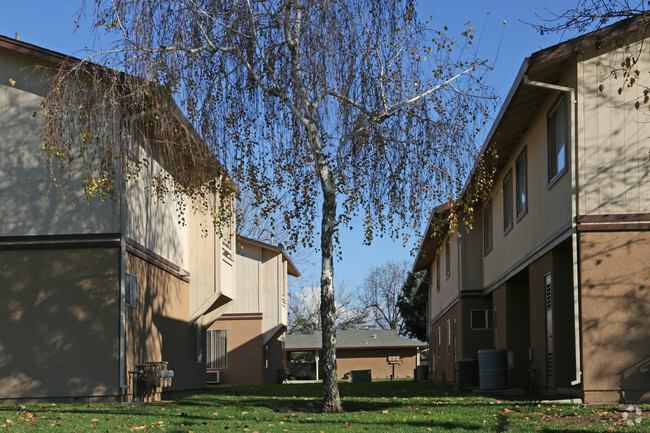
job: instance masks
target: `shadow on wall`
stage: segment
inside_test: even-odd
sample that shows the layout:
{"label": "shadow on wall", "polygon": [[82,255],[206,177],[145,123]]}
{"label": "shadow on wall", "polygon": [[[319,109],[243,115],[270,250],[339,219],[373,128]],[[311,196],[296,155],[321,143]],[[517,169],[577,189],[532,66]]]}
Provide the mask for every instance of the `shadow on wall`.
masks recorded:
{"label": "shadow on wall", "polygon": [[646,358],[618,372],[621,384],[620,399],[622,401],[650,401],[650,388],[641,389],[637,388],[639,383],[647,382],[650,377],[650,357],[646,357]]}
{"label": "shadow on wall", "polygon": [[650,234],[635,232],[614,232],[610,233],[588,233],[581,235],[581,270],[583,333],[583,358],[585,362],[585,390],[619,390],[624,401],[634,401],[645,394],[645,399],[649,399],[650,381],[649,367],[650,347],[650,287],[650,270],[647,259],[650,248]]}
{"label": "shadow on wall", "polygon": [[[57,176],[59,185],[51,184],[48,165],[42,148],[43,138],[43,115],[40,105],[42,98],[41,93],[28,93],[34,89],[19,87],[23,80],[17,80],[16,88],[7,88],[5,99],[0,91],[0,105],[3,109],[0,118],[0,130],[4,131],[0,146],[0,202],[4,203],[0,211],[0,233],[6,236],[48,234],[87,233],[114,233],[118,231],[119,217],[119,206],[111,200],[103,202],[96,200],[89,205],[83,198],[83,194],[80,188],[75,192],[65,185],[68,181],[73,186],[80,186],[82,177],[81,171],[75,171],[69,179],[65,173]],[[63,195],[70,197],[79,205],[74,208],[69,201],[63,199]],[[69,163],[81,167],[80,160]]]}
{"label": "shadow on wall", "polygon": [[[171,387],[164,389],[169,391],[204,388],[205,384],[205,364],[203,360],[195,360],[195,348],[196,336],[194,327],[188,323],[189,299],[189,283],[166,272],[156,266],[130,254],[127,254],[127,271],[138,276],[138,300],[136,308],[126,306],[127,321],[126,330],[127,370],[132,371],[136,369],[136,363],[169,361],[168,368],[175,372]],[[129,393],[134,392],[131,387]],[[201,338],[205,338],[204,332]]]}
{"label": "shadow on wall", "polygon": [[[599,147],[596,143],[585,150],[585,154],[580,163],[581,167],[580,177],[582,214],[605,214],[638,213],[650,212],[650,158],[641,136],[638,143],[630,143],[630,138],[626,136],[625,128],[618,128],[613,131],[610,139],[604,140]],[[642,131],[648,130],[644,127]]]}
{"label": "shadow on wall", "polygon": [[2,284],[2,296],[0,304],[0,398],[16,398],[103,395],[118,395],[118,370],[119,350],[118,343],[119,283],[118,278],[119,248],[92,248],[88,249],[48,249],[13,251],[0,251],[0,280]]}

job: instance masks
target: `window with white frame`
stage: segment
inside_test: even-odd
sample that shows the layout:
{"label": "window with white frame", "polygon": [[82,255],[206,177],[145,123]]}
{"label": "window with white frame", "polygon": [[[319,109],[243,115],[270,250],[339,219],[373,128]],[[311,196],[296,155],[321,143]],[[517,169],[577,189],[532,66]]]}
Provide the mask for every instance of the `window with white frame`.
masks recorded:
{"label": "window with white frame", "polygon": [[203,336],[202,317],[199,317],[193,324],[194,343],[193,352],[193,361],[196,363],[203,363]]}
{"label": "window with white frame", "polygon": [[504,235],[508,233],[512,229],[513,225],[513,215],[512,196],[513,192],[512,183],[512,172],[510,169],[504,178],[503,183],[503,215]]}
{"label": "window with white frame", "polygon": [[441,357],[441,329],[439,326],[437,329],[437,350],[436,348],[437,357]]}
{"label": "window with white frame", "polygon": [[548,118],[547,130],[548,148],[548,181],[550,185],[566,171],[567,165],[567,136],[567,114],[565,98],[561,97],[557,102],[549,113]]}
{"label": "window with white frame", "polygon": [[517,221],[525,215],[527,211],[527,152],[525,148],[517,159],[515,169],[516,167],[516,215]]}
{"label": "window with white frame", "polygon": [[484,254],[487,255],[492,249],[492,202],[490,198],[485,205],[483,211],[483,240]]}
{"label": "window with white frame", "polygon": [[125,305],[130,307],[137,308],[138,286],[138,279],[136,275],[126,272],[125,281]]}
{"label": "window with white frame", "polygon": [[450,319],[448,319],[446,324],[447,326],[447,354],[449,355],[451,352],[451,347],[452,343],[451,342],[452,338],[451,331],[451,323]]}
{"label": "window with white frame", "polygon": [[480,330],[493,329],[493,313],[492,309],[483,309],[479,310],[471,310],[471,330]]}
{"label": "window with white frame", "polygon": [[[227,368],[227,330],[223,329],[218,329],[216,330],[208,330],[207,335],[207,368],[212,369],[223,369]],[[267,347],[265,347],[265,359],[266,357],[266,353]]]}

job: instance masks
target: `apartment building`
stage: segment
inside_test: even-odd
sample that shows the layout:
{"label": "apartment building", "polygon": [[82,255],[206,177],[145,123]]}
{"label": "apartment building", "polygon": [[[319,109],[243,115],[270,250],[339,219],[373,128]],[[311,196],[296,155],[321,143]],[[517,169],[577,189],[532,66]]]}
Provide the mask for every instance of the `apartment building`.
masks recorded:
{"label": "apartment building", "polygon": [[[483,349],[505,349],[511,352],[508,386],[546,394],[580,395],[587,403],[650,400],[650,292],[647,285],[650,274],[650,118],[641,75],[650,70],[650,61],[644,46],[647,20],[627,20],[534,53],[525,59],[483,147],[483,155],[489,159],[494,148],[496,173],[491,189],[475,211],[470,230],[461,227],[454,233],[439,228],[451,207],[442,205],[433,211],[413,268],[426,271],[426,283],[421,289],[429,291],[428,316],[431,378],[436,382],[457,383],[465,380],[458,367]],[[621,69],[636,61],[626,80]],[[468,178],[465,195],[476,178],[476,171]]]}

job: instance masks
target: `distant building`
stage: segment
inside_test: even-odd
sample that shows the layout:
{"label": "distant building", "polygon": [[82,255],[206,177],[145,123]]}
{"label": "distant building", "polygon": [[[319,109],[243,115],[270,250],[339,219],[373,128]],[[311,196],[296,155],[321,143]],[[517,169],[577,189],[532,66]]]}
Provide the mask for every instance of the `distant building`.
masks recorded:
{"label": "distant building", "polygon": [[300,274],[282,246],[277,246],[242,236],[236,236],[236,286],[237,298],[223,315],[217,319],[207,332],[207,362],[208,378],[209,382],[228,383],[277,383],[285,369],[282,346],[287,325],[287,285],[289,276],[297,278]]}
{"label": "distant building", "polygon": [[[419,352],[426,348],[426,343],[399,336],[397,330],[369,329],[367,330],[340,330],[336,332],[337,342],[336,346],[337,374],[338,379],[349,379],[353,370],[371,370],[371,378],[389,378],[394,374],[394,378],[413,378],[414,371],[419,364]],[[285,356],[285,364],[289,365],[290,352],[312,352],[320,357],[322,349],[322,333],[318,331],[310,334],[286,335],[284,348]],[[318,378],[322,377],[320,363],[316,362],[314,374],[318,371]]]}

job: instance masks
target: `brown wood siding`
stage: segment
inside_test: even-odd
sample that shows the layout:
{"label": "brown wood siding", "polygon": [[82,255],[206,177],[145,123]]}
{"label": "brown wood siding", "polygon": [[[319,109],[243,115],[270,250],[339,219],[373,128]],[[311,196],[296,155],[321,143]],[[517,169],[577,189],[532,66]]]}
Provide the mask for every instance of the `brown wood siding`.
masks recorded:
{"label": "brown wood siding", "polygon": [[[618,78],[611,74],[611,67],[620,65],[625,58],[640,48],[639,44],[632,44],[627,50],[619,49],[607,52],[601,51],[585,55],[579,65],[580,85],[578,89],[579,108],[578,112],[579,160],[579,214],[646,213],[650,211],[650,159],[646,145],[650,139],[650,124],[647,120],[647,104],[643,104],[640,110],[635,109],[634,102],[638,97],[643,97],[643,86],[648,84],[647,78],[642,75],[635,86],[628,87],[620,76]],[[635,68],[642,71],[650,68],[650,59],[646,56],[641,56]],[[622,86],[622,93],[617,92]],[[601,83],[604,87],[600,92]]]}

